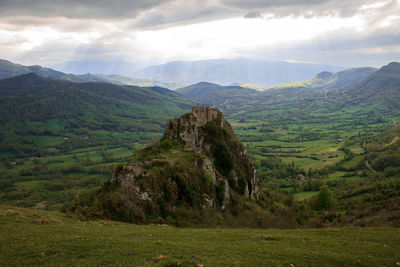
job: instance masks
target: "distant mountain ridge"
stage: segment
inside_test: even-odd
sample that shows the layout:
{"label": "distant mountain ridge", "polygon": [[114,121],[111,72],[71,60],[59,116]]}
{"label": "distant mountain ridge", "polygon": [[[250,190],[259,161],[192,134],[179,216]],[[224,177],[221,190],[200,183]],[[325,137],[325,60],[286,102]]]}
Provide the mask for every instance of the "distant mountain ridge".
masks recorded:
{"label": "distant mountain ridge", "polygon": [[[366,67],[346,69],[336,72],[324,71],[317,73],[313,78],[297,82],[282,84],[270,88],[261,92],[256,90],[239,86],[224,86],[204,81],[177,89],[178,93],[195,102],[220,108],[226,110],[247,107],[264,101],[271,98],[310,97],[314,94],[324,93],[318,97],[326,97],[326,92],[331,92],[330,97],[339,97],[348,96],[351,101],[361,102],[365,101],[381,103],[390,108],[400,109],[400,63],[393,62],[379,69]],[[0,78],[9,77],[34,72],[41,76],[83,83],[88,82],[109,83],[121,85],[138,83],[142,86],[180,87],[182,83],[176,82],[158,82],[115,75],[78,75],[66,74],[52,69],[39,66],[24,66],[0,59]],[[211,74],[212,70],[217,70],[214,77],[218,79],[220,72],[228,72],[237,78],[244,77],[237,73],[237,65],[239,61],[251,69],[250,65],[255,63],[251,60],[242,59],[238,60],[215,60],[192,62],[173,62],[165,65],[176,65],[183,75],[189,75],[191,71],[187,72],[187,67],[193,65],[193,73],[208,65],[212,66],[205,75]],[[176,75],[174,68],[167,68],[159,74],[163,74],[166,71]],[[234,62],[229,70],[225,67],[228,62]],[[267,64],[261,61],[256,64]],[[158,66],[149,69],[157,70]],[[254,77],[261,73],[255,72]],[[237,84],[232,81],[228,84]]]}
{"label": "distant mountain ridge", "polygon": [[72,74],[67,74],[50,68],[44,67],[38,65],[30,66],[26,66],[10,62],[10,61],[0,59],[0,80],[17,76],[30,73],[34,73],[40,76],[48,78],[53,78],[65,80],[73,82],[81,83],[92,82],[109,83],[121,85],[128,85],[148,87],[155,86],[163,87],[171,89],[175,89],[186,85],[182,83],[170,82],[161,82],[149,80],[141,79],[135,79],[135,78],[118,75],[90,74],[90,73],[78,75]]}
{"label": "distant mountain ridge", "polygon": [[392,62],[382,67],[378,70],[363,80],[353,85],[346,89],[350,95],[356,98],[360,101],[364,101],[366,100],[383,103],[387,107],[395,109],[400,109],[400,63],[396,62]]}
{"label": "distant mountain ridge", "polygon": [[216,84],[205,82],[201,82],[189,86],[177,89],[176,91],[191,100],[206,104],[210,105],[214,104],[210,100],[218,95],[222,94],[226,91],[237,91],[235,92],[241,91],[244,95],[253,93],[257,92],[255,90],[242,87],[238,86],[223,86]]}
{"label": "distant mountain ridge", "polygon": [[352,68],[341,71],[334,73],[326,71],[319,73],[312,78],[308,80],[285,84],[278,85],[270,88],[275,89],[297,87],[302,87],[312,89],[319,89],[326,90],[341,89],[354,83],[359,82],[366,78],[379,69],[368,67],[363,67],[361,68]]}
{"label": "distant mountain ridge", "polygon": [[100,74],[96,74],[96,76],[100,77],[109,81],[116,84],[125,85],[143,86],[144,87],[155,86],[167,88],[172,90],[186,86],[187,85],[182,83],[176,82],[154,81],[155,80],[140,79],[114,74],[110,75]]}
{"label": "distant mountain ridge", "polygon": [[139,78],[164,81],[172,81],[190,84],[206,81],[212,83],[224,85],[229,85],[233,83],[250,83],[265,86],[270,86],[278,84],[293,82],[307,79],[323,71],[332,71],[334,72],[343,70],[343,68],[334,66],[312,64],[280,62],[264,61],[242,58],[237,59],[221,59],[194,61],[189,62],[179,61],[169,62],[165,64],[147,67],[139,71],[135,72],[134,76]]}
{"label": "distant mountain ridge", "polygon": [[250,103],[253,99],[257,99],[261,92],[251,89],[238,86],[223,86],[215,84],[204,82],[199,83],[195,84],[182,88],[175,90],[179,93],[191,100],[205,105],[218,107],[223,108],[225,111],[233,106],[244,106]]}
{"label": "distant mountain ridge", "polygon": [[10,78],[24,74],[33,73],[46,78],[53,78],[67,80],[73,82],[104,82],[111,83],[107,80],[92,74],[80,75],[66,74],[62,72],[49,68],[43,67],[38,65],[30,66],[26,66],[10,62],[10,61],[0,59],[0,79]]}
{"label": "distant mountain ridge", "polygon": [[217,107],[224,111],[235,112],[241,112],[244,110],[251,110],[256,106],[262,107],[266,103],[274,99],[278,101],[288,101],[307,98],[316,100],[329,98],[339,102],[345,106],[365,102],[382,104],[388,108],[400,109],[400,63],[393,62],[379,69],[371,68],[367,67],[363,68],[354,68],[348,69],[334,73],[324,71],[316,75],[311,79],[303,81],[275,86],[263,91],[260,91],[238,86],[222,86],[217,84],[202,82],[178,89],[176,91],[186,97],[194,101],[207,105]]}

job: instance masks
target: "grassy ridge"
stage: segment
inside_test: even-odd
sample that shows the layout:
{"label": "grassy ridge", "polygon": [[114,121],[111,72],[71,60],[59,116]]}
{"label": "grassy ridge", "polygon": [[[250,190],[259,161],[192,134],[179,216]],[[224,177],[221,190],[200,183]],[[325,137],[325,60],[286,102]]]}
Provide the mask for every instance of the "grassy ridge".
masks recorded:
{"label": "grassy ridge", "polygon": [[[394,266],[400,259],[398,247],[400,240],[400,229],[386,228],[343,228],[282,230],[220,229],[181,229],[163,225],[152,225],[144,226],[106,221],[92,221],[86,222],[67,217],[57,212],[19,208],[1,205],[0,210],[1,225],[0,230],[0,266],[24,265],[37,266],[74,266],[78,265],[93,266],[118,266],[126,264],[132,266],[174,266],[178,263],[184,263],[179,266],[195,266],[200,263],[206,266],[291,266],[346,266]],[[167,256],[163,259],[156,261],[159,256]]]}

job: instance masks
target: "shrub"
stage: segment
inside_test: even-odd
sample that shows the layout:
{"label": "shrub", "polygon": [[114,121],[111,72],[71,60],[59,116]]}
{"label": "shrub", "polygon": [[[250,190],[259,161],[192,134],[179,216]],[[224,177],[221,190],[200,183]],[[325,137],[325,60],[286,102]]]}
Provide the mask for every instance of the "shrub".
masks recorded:
{"label": "shrub", "polygon": [[211,186],[213,182],[213,180],[211,174],[207,172],[204,173],[204,178],[206,185]]}
{"label": "shrub", "polygon": [[332,208],[335,204],[336,202],[333,196],[333,192],[329,189],[327,185],[325,185],[320,188],[320,191],[316,198],[315,203],[316,208],[319,210],[328,210]]}
{"label": "shrub", "polygon": [[224,181],[220,181],[217,186],[216,189],[216,197],[220,206],[224,205],[223,204],[223,203],[225,196],[225,185]]}
{"label": "shrub", "polygon": [[243,194],[245,193],[247,184],[245,180],[244,179],[240,179],[238,180],[238,184],[240,191],[240,193]]}
{"label": "shrub", "polygon": [[118,164],[115,168],[115,176],[119,176],[118,175],[123,168],[123,164]]}
{"label": "shrub", "polygon": [[228,151],[225,145],[221,144],[214,149],[213,153],[215,160],[215,164],[217,168],[221,173],[221,174],[226,175],[231,171],[233,163],[232,162],[232,157]]}
{"label": "shrub", "polygon": [[383,172],[385,176],[393,176],[399,174],[400,174],[400,168],[398,167],[389,167],[385,168],[384,172]]}
{"label": "shrub", "polygon": [[177,184],[179,190],[179,194],[181,198],[185,198],[189,204],[189,205],[193,206],[195,201],[194,197],[195,193],[193,188],[188,185],[186,181],[182,178],[178,176],[174,176],[173,178]]}

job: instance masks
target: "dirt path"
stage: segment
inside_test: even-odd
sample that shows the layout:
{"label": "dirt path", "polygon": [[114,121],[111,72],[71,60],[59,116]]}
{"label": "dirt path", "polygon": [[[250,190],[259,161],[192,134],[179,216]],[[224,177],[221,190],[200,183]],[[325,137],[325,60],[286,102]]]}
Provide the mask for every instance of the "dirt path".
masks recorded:
{"label": "dirt path", "polygon": [[369,164],[367,160],[365,162],[367,167],[377,176],[379,177],[379,175]]}

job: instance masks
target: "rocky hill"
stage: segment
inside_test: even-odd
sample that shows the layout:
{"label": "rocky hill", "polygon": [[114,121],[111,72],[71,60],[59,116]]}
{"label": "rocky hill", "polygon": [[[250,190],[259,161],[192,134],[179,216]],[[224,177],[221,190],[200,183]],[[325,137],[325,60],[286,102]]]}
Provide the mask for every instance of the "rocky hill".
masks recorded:
{"label": "rocky hill", "polygon": [[166,122],[166,130],[163,138],[152,146],[136,152],[134,161],[128,164],[119,166],[114,169],[111,179],[99,190],[94,192],[84,201],[73,206],[71,210],[82,214],[100,216],[137,223],[156,222],[165,222],[178,225],[186,224],[195,225],[202,225],[218,224],[223,220],[222,213],[229,213],[229,216],[242,216],[241,212],[258,210],[266,216],[267,211],[262,210],[255,202],[262,203],[264,195],[262,183],[246,152],[245,148],[236,137],[229,123],[218,109],[202,107],[193,107],[192,112]]}

